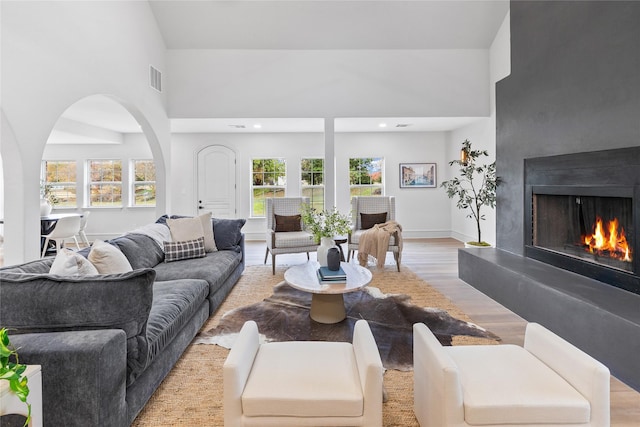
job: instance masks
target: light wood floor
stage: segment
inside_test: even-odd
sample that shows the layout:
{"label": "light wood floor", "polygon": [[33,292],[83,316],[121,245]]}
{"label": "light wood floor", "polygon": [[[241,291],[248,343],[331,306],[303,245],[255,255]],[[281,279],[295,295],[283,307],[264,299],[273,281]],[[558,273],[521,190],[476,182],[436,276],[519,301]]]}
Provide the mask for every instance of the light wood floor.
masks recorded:
{"label": "light wood floor", "polygon": [[[453,239],[405,239],[402,257],[402,263],[431,285],[436,288],[470,316],[475,323],[492,331],[502,338],[502,342],[522,345],[524,340],[525,320],[513,313],[464,282],[458,279],[457,250],[463,244]],[[640,394],[612,376],[611,385],[611,426],[620,427],[640,427]],[[265,255],[265,242],[247,242],[246,247],[247,266],[263,264]],[[301,263],[306,261],[306,254],[293,254],[276,256],[276,265]],[[387,257],[386,264],[395,265],[390,252]],[[629,355],[629,357],[640,357],[640,355]],[[270,255],[266,263],[271,263]]]}

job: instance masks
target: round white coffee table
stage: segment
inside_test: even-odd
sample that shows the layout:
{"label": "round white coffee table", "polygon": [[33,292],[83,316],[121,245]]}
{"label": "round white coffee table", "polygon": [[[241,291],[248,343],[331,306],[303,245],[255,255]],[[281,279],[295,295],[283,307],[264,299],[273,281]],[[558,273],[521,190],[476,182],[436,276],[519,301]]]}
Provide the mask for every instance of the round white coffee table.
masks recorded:
{"label": "round white coffee table", "polygon": [[341,266],[347,277],[346,283],[325,284],[321,283],[317,276],[319,265],[316,261],[309,261],[304,264],[293,266],[285,271],[284,278],[289,285],[299,290],[312,293],[312,299],[310,313],[312,319],[320,323],[331,324],[340,322],[346,318],[343,294],[359,290],[369,284],[372,278],[371,272],[367,269],[355,264],[341,262]]}

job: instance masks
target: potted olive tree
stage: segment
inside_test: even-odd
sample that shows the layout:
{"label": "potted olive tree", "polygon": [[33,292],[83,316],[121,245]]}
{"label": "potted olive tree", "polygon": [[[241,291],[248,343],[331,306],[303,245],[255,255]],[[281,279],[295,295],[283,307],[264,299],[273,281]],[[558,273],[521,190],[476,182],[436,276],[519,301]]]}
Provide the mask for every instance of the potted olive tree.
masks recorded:
{"label": "potted olive tree", "polygon": [[479,164],[478,160],[489,155],[487,150],[472,150],[470,140],[464,140],[460,159],[449,162],[450,166],[456,165],[460,167],[458,176],[450,180],[444,181],[441,185],[446,191],[449,198],[457,198],[457,208],[462,209],[469,209],[467,217],[472,218],[476,221],[477,233],[477,241],[466,242],[468,245],[482,247],[491,245],[481,239],[481,221],[486,218],[480,209],[484,206],[494,208],[496,203],[496,190],[499,180],[496,176],[495,162],[488,164]]}

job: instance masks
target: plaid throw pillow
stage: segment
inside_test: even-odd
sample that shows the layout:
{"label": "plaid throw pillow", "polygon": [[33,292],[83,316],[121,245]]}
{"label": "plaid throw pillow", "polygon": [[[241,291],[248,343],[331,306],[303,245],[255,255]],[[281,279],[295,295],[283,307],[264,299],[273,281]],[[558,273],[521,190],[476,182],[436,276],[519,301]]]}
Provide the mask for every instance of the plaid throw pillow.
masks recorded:
{"label": "plaid throw pillow", "polygon": [[187,259],[205,257],[206,255],[204,244],[204,237],[200,237],[200,238],[193,240],[177,242],[164,242],[165,262],[170,262]]}

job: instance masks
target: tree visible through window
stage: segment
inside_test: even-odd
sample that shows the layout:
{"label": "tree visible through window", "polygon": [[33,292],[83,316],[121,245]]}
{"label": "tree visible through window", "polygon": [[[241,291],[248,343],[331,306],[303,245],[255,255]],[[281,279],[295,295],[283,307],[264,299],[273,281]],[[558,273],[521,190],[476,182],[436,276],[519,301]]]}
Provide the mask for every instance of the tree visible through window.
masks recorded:
{"label": "tree visible through window", "polygon": [[284,197],[286,185],[286,161],[283,159],[271,158],[273,159],[252,159],[252,167],[251,216],[256,217],[265,217],[266,198]]}
{"label": "tree visible through window", "polygon": [[383,158],[349,158],[350,193],[350,197],[357,196],[379,196],[383,195]]}
{"label": "tree visible through window", "polygon": [[44,175],[43,179],[44,185],[44,189],[52,206],[59,208],[63,208],[68,207],[73,208],[77,207],[76,172],[76,161],[44,161]]}
{"label": "tree visible through window", "polygon": [[122,207],[122,162],[119,160],[89,160],[89,205],[95,207]]}
{"label": "tree visible through window", "polygon": [[309,197],[310,201],[311,207],[321,211],[324,209],[324,159],[318,158],[313,159],[301,159],[301,193],[303,197]]}
{"label": "tree visible through window", "polygon": [[156,180],[155,165],[153,160],[132,160],[133,179],[132,186],[132,206],[155,206],[156,202]]}

